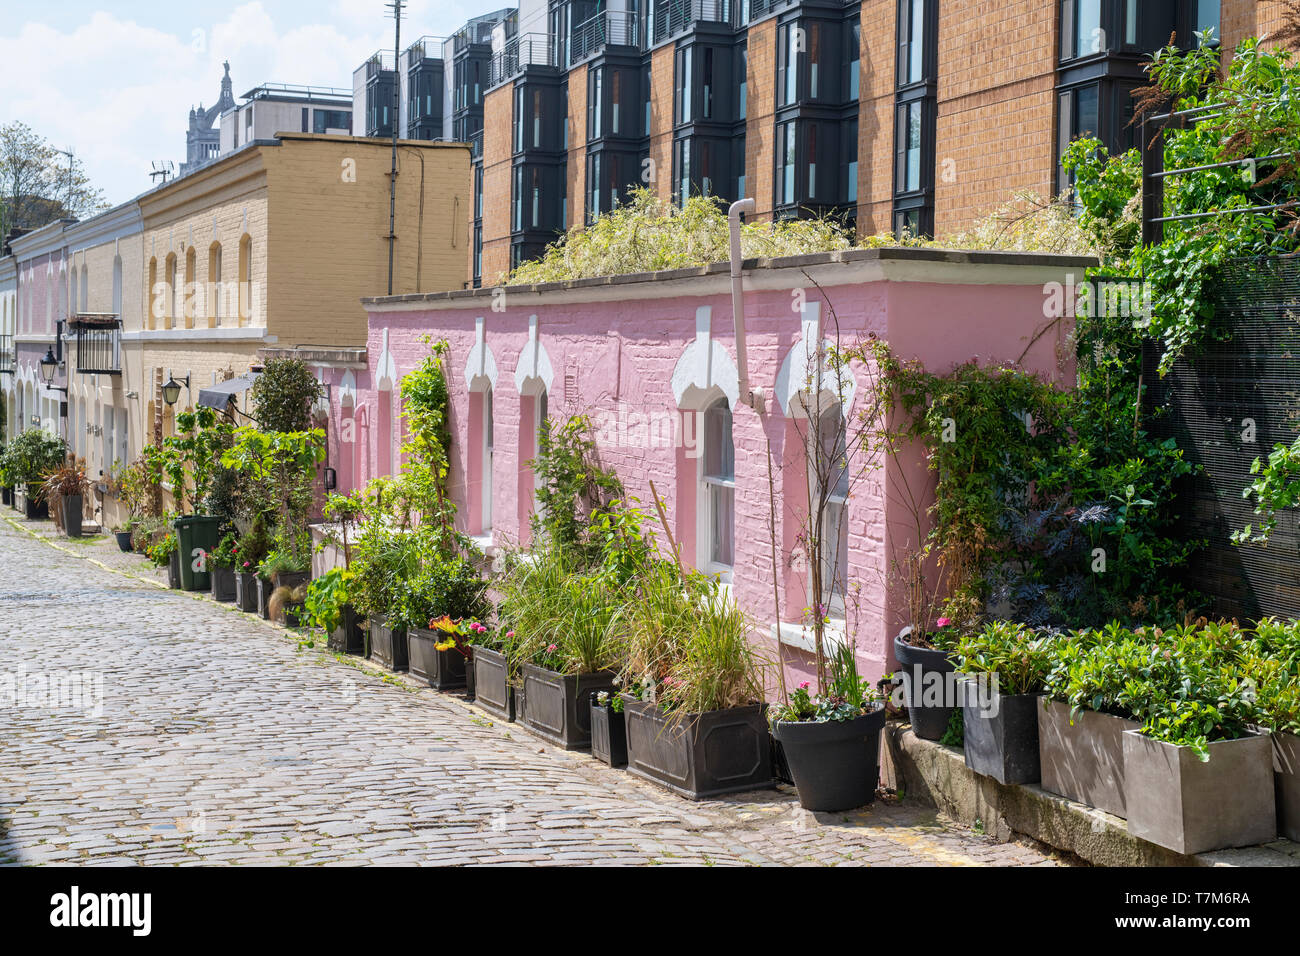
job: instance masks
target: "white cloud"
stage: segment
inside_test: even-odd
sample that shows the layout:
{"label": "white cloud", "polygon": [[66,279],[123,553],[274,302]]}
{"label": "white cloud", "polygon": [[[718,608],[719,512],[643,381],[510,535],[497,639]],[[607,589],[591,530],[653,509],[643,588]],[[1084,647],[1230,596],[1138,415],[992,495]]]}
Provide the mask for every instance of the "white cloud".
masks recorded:
{"label": "white cloud", "polygon": [[192,106],[214,104],[219,93],[223,59],[230,61],[236,96],[263,82],[273,82],[350,87],[352,70],[371,52],[391,42],[391,22],[375,14],[375,0],[339,0],[331,13],[309,6],[336,23],[286,22],[278,25],[260,1],[237,6],[220,22],[172,33],[104,12],[93,13],[85,24],[67,30],[29,21],[14,35],[0,35],[0,61],[8,102],[0,121],[22,120],[60,148],[73,147],[95,185],[102,187],[111,202],[119,203],[149,188],[150,161],[157,159],[183,160],[188,113]]}

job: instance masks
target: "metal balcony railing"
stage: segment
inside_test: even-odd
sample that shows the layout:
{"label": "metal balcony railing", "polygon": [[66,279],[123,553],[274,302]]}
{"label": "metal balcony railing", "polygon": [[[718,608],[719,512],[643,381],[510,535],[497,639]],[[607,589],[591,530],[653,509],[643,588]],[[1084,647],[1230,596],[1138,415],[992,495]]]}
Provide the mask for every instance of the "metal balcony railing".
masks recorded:
{"label": "metal balcony railing", "polygon": [[2,334],[0,338],[0,373],[14,374],[16,366],[16,348],[14,334]]}
{"label": "metal balcony railing", "polygon": [[505,82],[517,75],[527,66],[532,65],[554,66],[556,63],[552,45],[548,36],[543,34],[525,34],[516,37],[508,42],[501,51],[493,55],[490,65],[489,76],[489,86],[493,87]]}
{"label": "metal balcony railing", "polygon": [[576,63],[608,46],[622,46],[641,47],[641,27],[637,14],[622,12],[597,14],[573,28],[568,56],[568,64]]}
{"label": "metal balcony railing", "polygon": [[121,375],[121,324],[117,315],[97,314],[80,314],[70,320],[69,331],[75,333],[77,371],[81,374]]}
{"label": "metal balcony railing", "polygon": [[373,54],[365,62],[367,80],[377,77],[384,72],[395,72],[395,65],[392,53],[380,51]]}
{"label": "metal balcony railing", "polygon": [[453,52],[459,52],[472,45],[486,44],[491,42],[492,31],[497,21],[482,20],[472,23],[458,31],[452,36],[453,46]]}
{"label": "metal balcony railing", "polygon": [[433,36],[424,36],[412,43],[406,50],[406,59],[409,66],[418,66],[423,60],[441,60],[445,38]]}
{"label": "metal balcony railing", "polygon": [[683,33],[695,22],[710,22],[728,24],[736,27],[739,23],[739,6],[742,0],[656,0],[650,17],[648,41],[650,45],[655,45]]}

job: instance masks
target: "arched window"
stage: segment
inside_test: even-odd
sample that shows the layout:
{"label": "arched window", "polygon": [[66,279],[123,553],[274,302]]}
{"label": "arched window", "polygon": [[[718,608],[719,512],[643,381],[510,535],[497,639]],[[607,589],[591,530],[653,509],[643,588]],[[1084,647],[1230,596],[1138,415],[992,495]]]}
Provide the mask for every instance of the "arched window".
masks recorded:
{"label": "arched window", "polygon": [[821,551],[822,603],[833,609],[842,609],[847,581],[847,505],[850,477],[847,447],[847,430],[842,404],[832,404],[820,413],[809,439],[814,448],[814,474],[809,476],[815,505],[821,509],[818,531],[822,542]]}
{"label": "arched window", "polygon": [[123,264],[119,255],[115,255],[113,263],[112,286],[112,299],[111,310],[120,320],[122,313],[122,298]]}
{"label": "arched window", "polygon": [[80,301],[79,292],[79,275],[78,271],[75,267],[70,274],[71,289],[70,294],[70,299],[74,304]]}
{"label": "arched window", "polygon": [[84,313],[89,311],[89,288],[88,269],[83,257],[83,261],[80,274],[80,311]]}
{"label": "arched window", "polygon": [[148,272],[148,286],[146,292],[148,307],[145,319],[145,326],[150,329],[156,328],[158,320],[162,315],[160,291],[157,287],[158,277],[157,258],[150,258]]}
{"label": "arched window", "polygon": [[727,400],[724,396],[709,406],[703,414],[703,446],[701,460],[701,513],[703,520],[703,546],[701,556],[710,570],[730,570],[734,562],[735,468],[735,456],[732,429],[732,414]]}
{"label": "arched window", "polygon": [[197,259],[195,247],[191,244],[186,251],[184,286],[182,290],[182,298],[185,328],[194,328],[196,317],[201,314],[202,302],[200,291],[197,281]]}
{"label": "arched window", "polygon": [[165,260],[164,282],[166,287],[164,293],[164,315],[163,328],[174,328],[176,313],[175,305],[177,290],[177,260],[174,253],[169,253]]}
{"label": "arched window", "polygon": [[239,299],[238,312],[240,325],[250,324],[252,312],[252,256],[253,251],[251,235],[245,234],[240,238],[239,251]]}
{"label": "arched window", "polygon": [[207,287],[208,321],[209,326],[214,327],[221,325],[223,314],[222,285],[222,263],[220,242],[214,242],[209,246],[208,263],[208,282]]}

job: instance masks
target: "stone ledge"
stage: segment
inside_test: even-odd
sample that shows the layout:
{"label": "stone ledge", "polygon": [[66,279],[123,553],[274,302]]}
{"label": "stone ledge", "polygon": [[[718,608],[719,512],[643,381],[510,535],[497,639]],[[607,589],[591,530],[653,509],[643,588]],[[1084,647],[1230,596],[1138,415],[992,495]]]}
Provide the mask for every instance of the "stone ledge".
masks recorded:
{"label": "stone ledge", "polygon": [[933,805],[957,822],[970,827],[981,823],[987,833],[1006,843],[1016,835],[1026,836],[1100,866],[1300,866],[1300,845],[1284,839],[1260,846],[1215,851],[1193,856],[1179,854],[1132,836],[1123,819],[1048,792],[1035,785],[1002,785],[967,768],[961,751],[916,737],[907,723],[891,722],[886,727],[885,745],[903,796]]}

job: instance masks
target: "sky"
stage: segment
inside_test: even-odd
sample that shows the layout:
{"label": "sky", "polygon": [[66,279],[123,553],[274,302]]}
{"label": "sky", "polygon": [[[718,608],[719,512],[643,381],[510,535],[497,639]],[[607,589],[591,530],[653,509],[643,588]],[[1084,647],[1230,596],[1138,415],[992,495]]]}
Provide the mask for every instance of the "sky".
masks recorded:
{"label": "sky", "polygon": [[[0,125],[20,119],[58,148],[74,150],[91,180],[114,206],[151,188],[151,161],[169,159],[179,165],[185,158],[185,138],[190,107],[211,106],[219,98],[223,59],[230,61],[235,98],[263,82],[350,87],[352,71],[374,51],[393,47],[393,22],[383,0],[256,0],[249,2],[210,0],[195,3],[125,2],[109,3],[74,0],[34,3],[0,0]],[[511,4],[492,0],[409,0],[402,24],[402,47],[424,35],[447,36],[474,15]]]}

